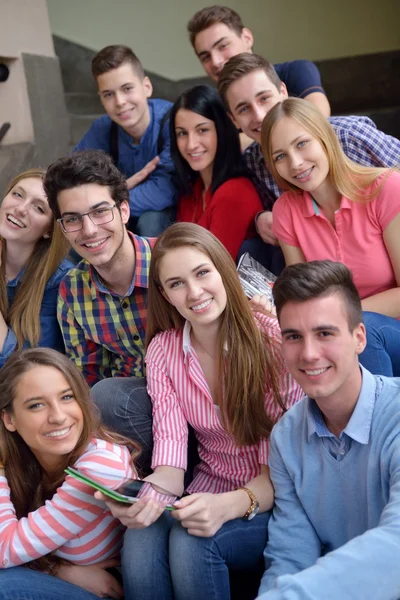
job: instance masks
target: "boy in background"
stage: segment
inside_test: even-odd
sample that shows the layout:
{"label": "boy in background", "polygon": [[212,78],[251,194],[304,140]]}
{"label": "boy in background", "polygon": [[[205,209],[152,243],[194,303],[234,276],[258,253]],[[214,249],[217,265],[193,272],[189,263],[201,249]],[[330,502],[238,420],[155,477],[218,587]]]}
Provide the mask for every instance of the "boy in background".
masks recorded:
{"label": "boy in background", "polygon": [[96,81],[101,102],[107,114],[95,120],[74,151],[93,149],[103,150],[112,156],[116,165],[125,176],[129,191],[129,201],[131,217],[128,227],[143,236],[157,237],[174,219],[177,191],[173,180],[174,168],[170,154],[170,142],[168,120],[171,103],[161,99],[150,99],[152,92],[151,80],[146,76],[139,60],[130,48],[122,45],[114,45],[103,48],[92,60],[92,73]]}

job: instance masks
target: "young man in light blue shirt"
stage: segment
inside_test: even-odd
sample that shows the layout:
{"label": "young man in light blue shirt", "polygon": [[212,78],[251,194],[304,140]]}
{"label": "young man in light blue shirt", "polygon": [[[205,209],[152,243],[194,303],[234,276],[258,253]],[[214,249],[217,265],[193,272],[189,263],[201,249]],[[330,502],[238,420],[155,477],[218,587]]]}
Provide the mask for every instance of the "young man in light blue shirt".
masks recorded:
{"label": "young man in light blue shirt", "polygon": [[271,437],[269,467],[275,491],[275,505],[269,524],[269,540],[264,553],[266,568],[259,591],[259,600],[397,600],[400,596],[400,379],[375,376],[358,365],[358,356],[366,345],[365,327],[362,322],[361,303],[349,270],[343,264],[326,261],[316,261],[287,267],[274,286],[275,303],[282,332],[283,351],[288,370],[308,395],[283,416],[273,430]]}

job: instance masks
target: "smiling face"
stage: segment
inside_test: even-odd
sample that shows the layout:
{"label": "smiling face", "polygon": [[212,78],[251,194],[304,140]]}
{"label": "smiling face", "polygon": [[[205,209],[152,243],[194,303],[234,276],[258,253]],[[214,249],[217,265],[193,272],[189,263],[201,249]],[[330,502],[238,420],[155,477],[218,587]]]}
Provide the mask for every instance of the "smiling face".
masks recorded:
{"label": "smiling face", "polygon": [[227,299],[225,288],[220,274],[216,269],[208,255],[193,247],[187,246],[168,251],[160,261],[159,272],[159,279],[161,283],[164,297],[173,305],[182,316],[191,323],[193,329],[218,324],[226,307]]}
{"label": "smiling face", "polygon": [[139,141],[149,124],[150,120],[150,116],[148,104],[148,99],[152,93],[152,86],[148,77],[140,78],[136,73],[131,63],[128,62],[123,64],[119,67],[97,76],[98,91],[102,104],[109,117],[133,137],[135,141]]}
{"label": "smiling face", "polygon": [[216,82],[223,67],[231,57],[244,52],[251,52],[253,41],[253,37],[250,30],[246,28],[243,29],[240,35],[224,23],[216,23],[197,34],[194,43],[196,53],[202,64],[205,71],[210,78]]}
{"label": "smiling face", "polygon": [[195,112],[184,109],[179,109],[176,114],[175,121],[175,129],[178,149],[182,156],[193,170],[198,172],[206,178],[211,180],[214,162],[218,144],[216,129],[214,122]]}
{"label": "smiling face", "polygon": [[42,180],[37,177],[29,177],[20,180],[10,191],[3,200],[0,206],[0,235],[9,242],[17,242],[28,245],[35,246],[39,239],[43,237],[49,237],[52,227],[53,217],[50,209],[43,189]]}
{"label": "smiling face", "polygon": [[321,143],[302,125],[292,118],[285,116],[274,125],[270,138],[271,156],[278,174],[289,183],[305,191],[316,193],[329,185],[328,179],[329,171],[329,160]]}
{"label": "smiling face", "polygon": [[237,128],[242,130],[249,137],[260,144],[261,141],[261,127],[265,116],[275,105],[288,97],[285,84],[281,83],[280,90],[272,83],[265,71],[261,70],[255,70],[234,81],[229,87],[226,92],[226,99],[229,106],[230,115]]}
{"label": "smiling face", "polygon": [[16,386],[11,413],[3,411],[2,417],[5,427],[11,432],[17,432],[29,447],[43,468],[49,472],[57,468],[62,457],[70,453],[77,446],[83,430],[83,414],[78,402],[75,398],[70,385],[62,373],[54,367],[39,365],[31,368],[21,375]]}
{"label": "smiling face", "polygon": [[342,295],[338,292],[330,295],[301,302],[287,302],[282,308],[280,315],[280,325],[282,332],[282,345],[285,361],[289,371],[307,395],[316,400],[321,409],[334,406],[334,403],[353,396],[359,376],[358,355],[364,350],[366,343],[365,327],[361,322],[352,332],[349,330],[348,315]]}
{"label": "smiling face", "polygon": [[[129,219],[129,204],[124,200],[119,207],[114,208],[112,221],[99,225],[94,224],[88,216],[83,217],[82,229],[64,234],[74,250],[96,268],[108,266],[124,251],[124,245],[132,243],[126,233],[125,225]],[[107,186],[91,183],[59,192],[57,199],[61,217],[81,215],[97,208],[116,205]]]}

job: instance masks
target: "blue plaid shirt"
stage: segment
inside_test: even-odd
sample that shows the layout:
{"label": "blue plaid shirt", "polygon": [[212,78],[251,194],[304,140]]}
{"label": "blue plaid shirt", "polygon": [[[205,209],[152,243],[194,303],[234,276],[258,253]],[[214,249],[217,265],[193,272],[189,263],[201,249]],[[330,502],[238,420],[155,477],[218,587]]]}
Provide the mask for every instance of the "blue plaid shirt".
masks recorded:
{"label": "blue plaid shirt", "polygon": [[[328,119],[336,134],[347,157],[357,163],[365,166],[388,167],[396,167],[400,165],[400,140],[384,133],[378,129],[372,120],[364,116],[341,116],[339,117],[332,117]],[[257,179],[258,184],[257,188],[260,194],[265,210],[271,210],[274,202],[283,192],[275,182],[264,162],[260,144],[255,142],[246,149],[244,156],[247,166]]]}

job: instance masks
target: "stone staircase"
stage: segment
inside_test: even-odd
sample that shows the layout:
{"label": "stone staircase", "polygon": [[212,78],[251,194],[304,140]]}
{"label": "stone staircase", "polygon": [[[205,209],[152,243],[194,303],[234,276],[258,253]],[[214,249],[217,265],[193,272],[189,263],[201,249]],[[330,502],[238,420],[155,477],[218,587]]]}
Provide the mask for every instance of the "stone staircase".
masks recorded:
{"label": "stone staircase", "polygon": [[[382,131],[400,138],[400,55],[400,51],[393,51],[355,57],[328,60],[316,62],[320,70],[323,83],[331,104],[333,115],[360,114],[370,116]],[[71,128],[71,136],[70,143],[72,147],[80,140],[94,119],[104,113],[103,109],[97,95],[96,87],[91,75],[91,61],[95,52],[54,35],[55,50],[60,62],[67,108],[70,116]],[[153,96],[173,101],[185,90],[199,83],[211,84],[209,80],[205,77],[173,81],[156,74],[148,73],[154,87]]]}

